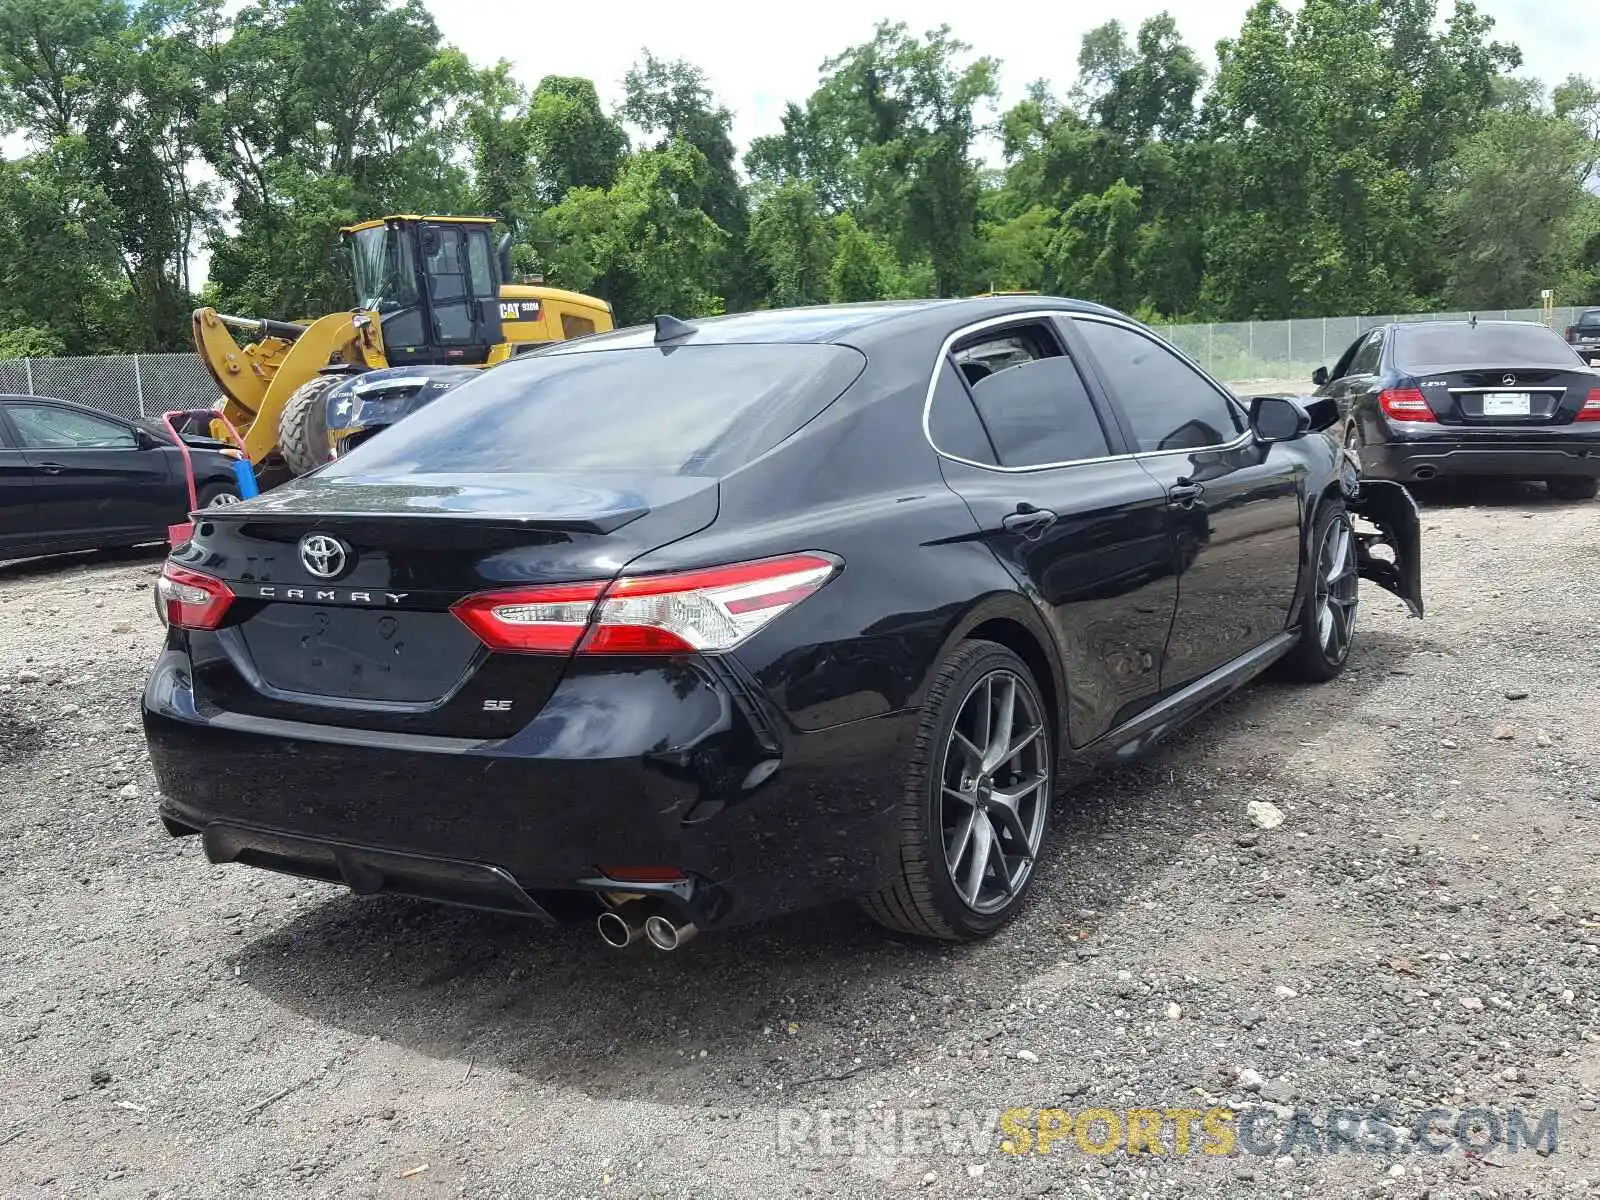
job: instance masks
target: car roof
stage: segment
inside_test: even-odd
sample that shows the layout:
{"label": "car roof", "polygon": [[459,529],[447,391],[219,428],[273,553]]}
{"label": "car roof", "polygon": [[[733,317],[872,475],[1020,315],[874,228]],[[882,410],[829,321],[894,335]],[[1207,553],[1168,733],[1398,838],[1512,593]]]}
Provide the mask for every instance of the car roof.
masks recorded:
{"label": "car roof", "polygon": [[[851,344],[880,335],[899,335],[934,328],[954,328],[987,317],[1042,310],[1120,315],[1103,306],[1089,302],[1042,295],[1018,294],[962,298],[869,302],[764,310],[713,317],[684,319],[694,331],[673,344],[784,343],[828,343]],[[552,345],[545,354],[582,353],[595,350],[640,347],[654,345],[654,324],[644,324]]]}
{"label": "car roof", "polygon": [[1482,320],[1475,322],[1463,320],[1453,321],[1405,321],[1388,323],[1384,328],[1395,329],[1443,329],[1470,330],[1475,328],[1496,327],[1549,328],[1538,321]]}

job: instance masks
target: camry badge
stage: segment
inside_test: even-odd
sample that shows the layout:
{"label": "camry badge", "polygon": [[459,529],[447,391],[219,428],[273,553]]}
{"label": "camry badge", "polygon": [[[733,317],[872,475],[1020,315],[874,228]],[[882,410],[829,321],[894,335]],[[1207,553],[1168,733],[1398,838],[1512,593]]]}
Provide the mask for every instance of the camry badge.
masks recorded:
{"label": "camry badge", "polygon": [[330,580],[338,577],[346,568],[349,558],[349,550],[339,539],[320,534],[308,534],[299,542],[299,551],[302,564],[307,572],[316,578]]}

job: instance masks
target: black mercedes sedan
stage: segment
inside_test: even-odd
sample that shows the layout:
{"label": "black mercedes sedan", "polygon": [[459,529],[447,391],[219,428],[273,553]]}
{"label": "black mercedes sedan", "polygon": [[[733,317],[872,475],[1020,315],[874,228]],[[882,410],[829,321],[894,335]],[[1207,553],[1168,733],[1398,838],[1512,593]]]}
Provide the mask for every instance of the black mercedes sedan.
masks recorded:
{"label": "black mercedes sedan", "polygon": [[766,312],[618,331],[501,364],[312,474],[245,503],[205,514],[166,565],[159,594],[170,633],[143,695],[144,722],[170,833],[201,836],[208,857],[385,891],[557,920],[590,918],[606,942],[674,948],[698,931],[848,897],[893,929],[952,940],[987,936],[1018,911],[1030,887],[1058,782],[1068,768],[1134,753],[1276,662],[1309,681],[1333,678],[1349,655],[1363,576],[1421,610],[1417,510],[1400,484],[1359,480],[1352,458],[1321,432],[1338,418],[1333,403],[1265,396],[1245,406],[1147,328],[1089,303],[1015,296]]}
{"label": "black mercedes sedan", "polygon": [[1331,372],[1321,368],[1312,376],[1321,396],[1336,400],[1343,414],[1342,435],[1346,446],[1358,451],[1365,476],[1404,481],[1482,476],[1545,481],[1553,497],[1574,500],[1594,498],[1600,488],[1600,377],[1555,331],[1534,323],[1473,321],[1383,325],[1355,340]]}

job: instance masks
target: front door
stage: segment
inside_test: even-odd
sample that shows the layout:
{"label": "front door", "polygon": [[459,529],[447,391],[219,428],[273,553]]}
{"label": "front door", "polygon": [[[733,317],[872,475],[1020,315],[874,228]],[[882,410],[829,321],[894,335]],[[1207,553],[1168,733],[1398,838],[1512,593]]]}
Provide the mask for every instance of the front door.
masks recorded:
{"label": "front door", "polygon": [[26,553],[36,539],[37,513],[32,490],[32,469],[10,436],[4,414],[0,408],[0,558]]}
{"label": "front door", "polygon": [[1163,488],[1179,576],[1177,609],[1161,669],[1161,690],[1168,694],[1260,646],[1287,628],[1300,573],[1302,496],[1305,470],[1291,447],[1259,445],[1248,431],[1246,415],[1231,395],[1153,336],[1127,324],[1080,315],[1070,322],[1076,337],[1081,339],[1141,466]]}
{"label": "front door", "polygon": [[941,364],[928,424],[949,486],[964,498],[992,550],[1038,606],[1053,635],[1068,684],[1065,741],[1074,747],[1087,745],[1158,697],[1160,659],[1175,610],[1176,580],[1162,488],[1131,457],[1087,386],[1051,319],[983,329],[954,344],[953,354]]}

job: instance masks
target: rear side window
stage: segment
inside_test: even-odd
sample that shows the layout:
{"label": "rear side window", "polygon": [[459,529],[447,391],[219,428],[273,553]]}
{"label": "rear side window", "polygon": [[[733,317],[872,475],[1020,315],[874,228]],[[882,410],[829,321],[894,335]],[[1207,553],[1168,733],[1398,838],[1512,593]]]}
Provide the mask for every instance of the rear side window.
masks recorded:
{"label": "rear side window", "polygon": [[727,344],[536,355],[491,368],[320,471],[328,478],[377,472],[445,474],[608,471],[717,476],[734,471],[779,444],[830,405],[862,373],[866,357],[852,348],[823,344]]}
{"label": "rear side window", "polygon": [[955,364],[947,357],[941,365],[929,413],[928,432],[935,447],[943,454],[987,466],[998,465],[997,456]]}
{"label": "rear side window", "polygon": [[1394,362],[1401,370],[1411,374],[1455,368],[1531,367],[1570,368],[1583,364],[1574,350],[1555,332],[1540,325],[1508,323],[1480,322],[1476,327],[1466,324],[1422,324],[1402,326],[1395,330]]}

